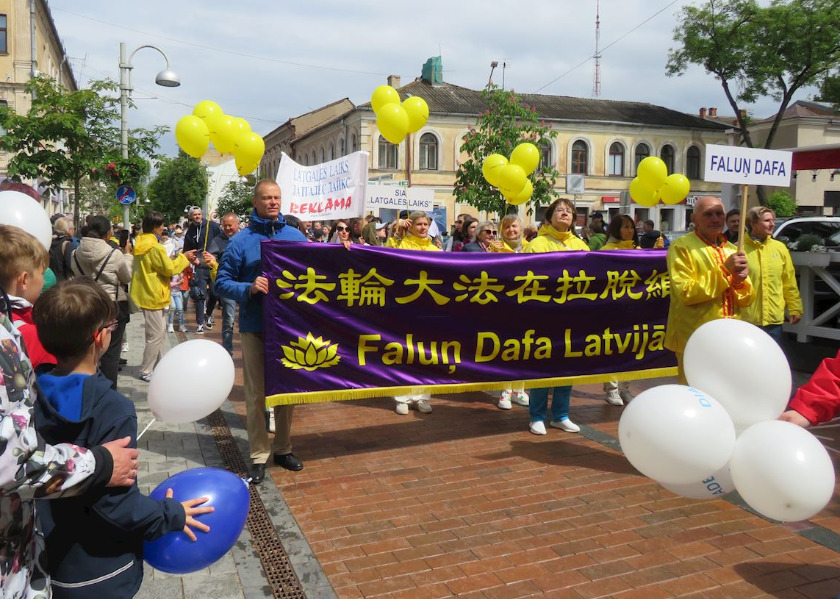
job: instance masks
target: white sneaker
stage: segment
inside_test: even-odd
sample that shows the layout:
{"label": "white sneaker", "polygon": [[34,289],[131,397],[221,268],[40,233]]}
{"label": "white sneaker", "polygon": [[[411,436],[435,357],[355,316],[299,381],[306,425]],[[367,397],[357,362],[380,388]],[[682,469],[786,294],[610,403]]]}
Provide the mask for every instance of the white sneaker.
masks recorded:
{"label": "white sneaker", "polygon": [[404,402],[397,402],[396,405],[395,412],[400,415],[407,415],[409,411],[408,404]]}
{"label": "white sneaker", "polygon": [[546,435],[547,433],[544,422],[540,421],[531,421],[529,427],[529,429],[532,434],[539,435]]}
{"label": "white sneaker", "polygon": [[203,335],[204,333],[204,325],[198,325],[196,330],[196,334],[199,335]]}
{"label": "white sneaker", "polygon": [[181,332],[186,333],[188,332],[188,328],[184,325],[180,325],[179,329],[180,331]]}
{"label": "white sneaker", "polygon": [[510,410],[512,407],[511,401],[502,397],[500,397],[498,401],[497,406],[499,409],[506,410]]}
{"label": "white sneaker", "polygon": [[167,332],[170,333],[174,333],[174,328],[173,324],[169,324],[167,328]]}
{"label": "white sneaker", "polygon": [[517,390],[512,392],[511,396],[511,400],[515,403],[521,406],[529,406],[529,395],[523,390]]}
{"label": "white sneaker", "polygon": [[127,341],[124,341],[122,344],[121,353],[128,353],[129,351],[129,345]]}
{"label": "white sneaker", "polygon": [[427,400],[423,399],[418,399],[415,404],[414,404],[418,412],[425,414],[432,413],[432,407]]}
{"label": "white sneaker", "polygon": [[607,392],[605,399],[605,401],[611,405],[618,406],[623,406],[624,402],[618,390],[616,389],[612,389]]}
{"label": "white sneaker", "polygon": [[560,421],[550,421],[550,427],[557,428],[566,432],[575,433],[580,432],[580,427],[567,418]]}

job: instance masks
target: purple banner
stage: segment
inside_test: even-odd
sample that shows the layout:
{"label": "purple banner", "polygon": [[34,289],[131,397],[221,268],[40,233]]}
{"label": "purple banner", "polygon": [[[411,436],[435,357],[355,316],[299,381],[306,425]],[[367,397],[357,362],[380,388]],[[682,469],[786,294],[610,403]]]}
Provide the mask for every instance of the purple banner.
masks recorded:
{"label": "purple banner", "polygon": [[493,254],[408,251],[369,247],[271,241],[262,243],[262,267],[271,287],[264,304],[267,405],[273,405],[427,392],[453,392],[510,388],[512,382],[529,381],[527,387],[637,379],[677,374],[675,356],[663,346],[670,291],[664,250],[638,250],[533,254]]}

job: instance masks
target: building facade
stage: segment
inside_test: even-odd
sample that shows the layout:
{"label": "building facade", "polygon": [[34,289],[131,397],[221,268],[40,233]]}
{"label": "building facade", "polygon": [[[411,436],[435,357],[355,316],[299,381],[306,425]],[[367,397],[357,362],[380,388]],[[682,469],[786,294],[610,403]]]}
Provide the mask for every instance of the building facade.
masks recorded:
{"label": "building facade", "polygon": [[[691,212],[692,196],[720,193],[720,184],[703,182],[706,144],[728,144],[726,124],[649,104],[520,93],[521,101],[534,107],[538,114],[559,135],[542,143],[543,162],[559,170],[558,191],[566,193],[566,175],[584,175],[584,192],[574,195],[581,223],[594,209],[616,215],[620,209],[620,199],[635,176],[638,163],[647,156],[659,156],[666,162],[670,173],[683,173],[691,180],[691,195],[682,205],[645,208],[632,203],[627,210],[639,220],[650,218],[666,230],[684,230]],[[360,149],[370,153],[369,180],[434,189],[436,207],[445,209],[450,224],[460,212],[477,214],[471,206],[456,204],[453,189],[457,168],[468,157],[460,151],[464,136],[474,128],[479,114],[487,109],[480,92],[441,81],[439,60],[431,59],[423,68],[423,75],[403,87],[394,75],[387,80],[403,98],[420,96],[429,104],[430,116],[424,127],[395,146],[380,136],[370,104],[356,105],[346,99],[289,121],[266,136],[266,153],[261,164],[261,175],[274,179],[282,151],[301,164],[314,165]],[[526,224],[542,217],[542,210],[529,215],[523,205],[519,213]]]}

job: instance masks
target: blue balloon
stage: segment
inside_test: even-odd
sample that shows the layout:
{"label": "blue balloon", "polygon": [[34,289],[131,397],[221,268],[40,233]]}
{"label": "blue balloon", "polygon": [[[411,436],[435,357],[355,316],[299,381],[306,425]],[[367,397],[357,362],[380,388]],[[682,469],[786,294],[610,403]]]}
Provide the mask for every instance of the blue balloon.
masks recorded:
{"label": "blue balloon", "polygon": [[216,511],[195,517],[212,529],[206,533],[195,529],[197,541],[191,541],[183,531],[171,532],[155,540],[144,542],[144,560],[157,570],[175,574],[183,574],[204,569],[224,556],[237,540],[245,524],[249,508],[250,496],[247,482],[228,471],[216,468],[197,468],[180,472],[165,480],[153,490],[150,496],[159,500],[164,500],[167,489],[173,489],[173,499],[180,502],[199,497],[210,497],[203,506],[214,506]]}

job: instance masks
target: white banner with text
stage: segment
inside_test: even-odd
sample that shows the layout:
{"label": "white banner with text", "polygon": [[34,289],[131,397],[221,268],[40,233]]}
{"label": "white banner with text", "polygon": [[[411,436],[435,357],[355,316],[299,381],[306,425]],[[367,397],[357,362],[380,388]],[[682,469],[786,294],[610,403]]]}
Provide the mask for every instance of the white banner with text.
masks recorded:
{"label": "white banner with text", "polygon": [[305,221],[316,220],[330,220],[361,216],[364,209],[368,171],[368,152],[359,151],[337,159],[313,166],[305,166],[297,163],[284,152],[281,157],[276,180],[282,191],[281,212],[285,215],[293,215]]}
{"label": "white banner with text", "polygon": [[734,146],[712,145],[706,145],[705,172],[704,181],[728,183],[742,185],[765,185],[781,187],[789,187],[792,170],[792,153],[787,151],[769,150]]}

